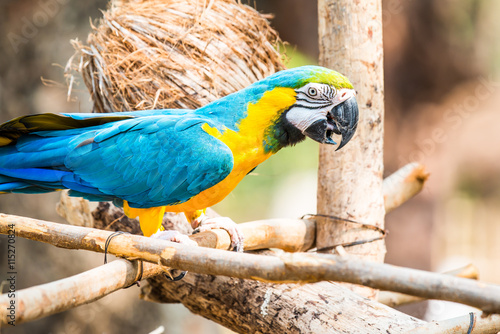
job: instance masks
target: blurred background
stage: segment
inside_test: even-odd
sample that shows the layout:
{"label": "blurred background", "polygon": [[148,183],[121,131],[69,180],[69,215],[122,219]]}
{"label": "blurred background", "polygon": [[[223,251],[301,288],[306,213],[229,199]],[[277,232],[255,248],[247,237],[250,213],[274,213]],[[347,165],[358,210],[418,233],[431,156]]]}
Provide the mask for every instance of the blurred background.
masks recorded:
{"label": "blurred background", "polygon": [[[410,161],[424,163],[431,175],[423,192],[386,217],[386,226],[388,230],[386,262],[424,270],[444,271],[472,263],[479,268],[481,280],[500,284],[500,151],[500,39],[500,2],[493,0],[384,0],[383,5],[385,68],[385,175],[390,174]],[[89,30],[89,22],[100,17],[107,4],[106,0],[30,0],[18,1],[0,0],[0,123],[24,114],[50,112],[88,112],[91,106],[86,88],[81,82],[69,102],[62,69],[74,51],[68,40],[76,38],[85,41]],[[215,207],[220,214],[230,216],[237,222],[276,217],[297,217],[316,211],[316,177],[318,145],[309,140],[270,159],[244,180],[231,195]],[[226,329],[190,313],[180,305],[162,305],[144,302],[138,298],[138,288],[131,288],[113,294],[95,303],[13,328],[1,329],[8,333],[148,333],[163,325],[166,333],[229,333]],[[261,12],[275,14],[272,23],[287,44],[289,67],[318,63],[316,1],[292,0],[249,1]],[[48,245],[17,239],[18,289],[45,283],[90,269],[102,263],[102,255],[86,252],[57,249]],[[0,195],[0,212],[64,222],[54,211],[59,194],[39,195]],[[400,309],[425,320],[437,320],[467,313],[469,309],[448,303],[432,301]],[[0,254],[6,251],[6,237],[0,236]],[[6,256],[0,255],[0,266],[3,280]]]}

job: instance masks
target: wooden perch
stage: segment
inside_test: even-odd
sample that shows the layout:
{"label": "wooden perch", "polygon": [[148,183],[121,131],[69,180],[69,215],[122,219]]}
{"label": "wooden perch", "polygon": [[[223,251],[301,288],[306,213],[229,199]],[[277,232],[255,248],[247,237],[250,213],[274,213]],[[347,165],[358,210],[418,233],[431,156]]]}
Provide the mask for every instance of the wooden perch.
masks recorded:
{"label": "wooden perch", "polygon": [[413,329],[415,330],[408,331],[408,334],[484,334],[496,334],[500,332],[500,314],[493,314],[473,313],[471,312],[470,314],[442,321],[432,322],[420,327]]}
{"label": "wooden perch", "polygon": [[[192,311],[222,324],[239,332],[253,332],[294,333],[321,332],[338,333],[341,328],[355,328],[364,333],[375,333],[383,327],[389,333],[398,333],[424,324],[423,322],[372,301],[367,300],[335,284],[326,282],[304,285],[271,284],[262,282],[219,276],[212,276],[190,273],[180,282],[168,282],[158,276],[149,280],[151,285],[143,288],[144,298],[151,301],[172,302],[181,302]],[[95,300],[95,291],[102,288],[102,296],[116,288],[127,286],[137,278],[137,267],[124,260],[119,260],[92,270],[88,272],[45,285],[18,291],[17,303],[27,308],[18,310],[16,322],[28,321],[88,302]],[[0,232],[4,233],[6,229],[5,224],[15,223],[18,236],[26,236],[32,239],[49,241],[49,235],[55,234],[53,228],[63,227],[59,232],[63,235],[53,235],[57,246],[75,248],[78,243],[69,240],[77,234],[82,245],[89,248],[103,249],[103,238],[111,232],[44,222],[12,216],[0,215]],[[145,245],[153,241],[149,238],[127,235],[121,235],[114,238],[110,250],[115,253],[124,246],[125,239],[134,238],[144,239]],[[0,308],[5,311],[8,300],[4,294],[0,299]],[[87,278],[97,274],[104,279],[96,281]],[[95,232],[104,233],[98,238],[89,238]],[[25,230],[23,222],[35,224]],[[160,266],[150,265],[151,270],[160,270]],[[248,255],[229,252],[222,252],[227,254],[243,256]],[[198,249],[205,253],[208,249]],[[6,319],[2,313],[2,323]],[[87,281],[80,281],[85,276]],[[377,321],[375,328],[373,318]],[[259,258],[264,256],[250,255]],[[101,285],[105,280],[109,283]]]}
{"label": "wooden perch", "polygon": [[[109,246],[108,253],[127,258],[139,258],[149,262],[179,269],[205,274],[220,275],[271,282],[295,282],[299,283],[316,282],[325,280],[340,281],[364,285],[378,289],[395,291],[432,299],[441,299],[470,305],[491,313],[500,312],[500,286],[450,276],[366,261],[345,256],[344,257],[326,254],[298,253],[284,253],[279,256],[267,256],[230,252],[199,247],[190,247],[155,239],[132,235],[118,235]],[[22,237],[49,243],[59,247],[75,249],[82,249],[103,252],[105,240],[112,232],[79,227],[64,225],[27,218],[0,214],[0,233],[5,234],[9,232],[8,224],[15,224],[16,235]]]}
{"label": "wooden perch", "polygon": [[[353,321],[358,322],[357,327],[369,330],[373,326],[366,317],[372,316],[378,318],[378,326],[399,331],[424,324],[422,322],[391,309],[378,306],[373,302],[366,302],[363,298],[343,289],[336,285],[327,282],[305,286],[297,286],[275,285],[252,281],[223,277],[190,274],[180,282],[168,282],[158,278],[149,281],[154,285],[143,288],[146,299],[159,301],[156,287],[162,283],[167,285],[168,289],[161,289],[162,295],[169,294],[169,302],[182,302],[195,313],[203,314],[208,318],[219,317],[219,322],[241,332],[255,332],[259,329],[263,332],[272,327],[274,333],[287,333],[308,332],[322,328],[334,334],[340,325],[346,327],[352,326]],[[128,286],[138,278],[138,267],[126,260],[118,260],[82,274],[66,278],[55,282],[26,289],[17,292],[16,324],[33,320],[96,300],[117,289]],[[144,262],[144,279],[162,272],[162,267]],[[244,290],[245,300],[257,302],[238,303],[239,307],[225,303],[217,303],[216,299],[240,301],[242,286]],[[304,304],[317,303],[318,308],[295,308],[293,303],[304,299]],[[1,312],[8,303],[7,295],[2,295],[0,299]],[[216,308],[230,307],[229,309],[217,312]],[[191,293],[184,294],[189,284]],[[241,306],[245,307],[247,313],[241,313]],[[1,322],[5,322],[5,314],[1,314]],[[175,293],[183,294],[182,300],[175,300],[180,296]],[[16,220],[16,229],[22,229]],[[318,310],[324,313],[318,318]],[[211,287],[220,287],[213,291]],[[321,293],[315,293],[318,288]]]}
{"label": "wooden perch", "polygon": [[[381,303],[387,305],[391,307],[395,307],[425,300],[424,298],[414,296],[390,291],[379,291],[378,301]],[[452,271],[446,272],[444,274],[465,278],[477,280],[479,276],[478,268],[471,264],[466,266]]]}
{"label": "wooden perch", "polygon": [[[315,221],[310,219],[272,219],[267,220],[238,224],[245,237],[244,250],[250,250],[270,248],[279,248],[289,252],[304,251],[314,247],[315,237]],[[122,209],[103,201],[92,211],[89,207],[92,203],[81,198],[71,197],[63,192],[57,207],[57,212],[73,225],[91,227],[113,231],[120,230],[135,234],[140,233],[138,220],[127,218],[124,214]],[[192,240],[196,241],[200,246],[221,249],[230,249],[230,236],[223,230],[214,230],[190,236]],[[162,225],[168,230],[174,229],[186,234],[192,233],[192,229],[183,214],[166,213]],[[219,216],[213,210],[209,209],[206,214],[211,217]],[[88,225],[89,221],[94,223]]]}
{"label": "wooden perch", "polygon": [[[339,328],[350,328],[354,324],[362,332],[375,334],[372,319],[377,319],[376,329],[384,328],[395,333],[422,325],[422,321],[363,298],[337,285],[326,282],[299,286],[275,285],[220,276],[216,277],[191,273],[180,282],[168,282],[164,279],[154,278],[149,280],[152,285],[142,289],[146,299],[165,302],[181,302],[192,311],[240,332],[259,332],[287,333],[324,332],[337,333]],[[130,264],[124,266],[112,263],[87,272],[91,276],[98,272],[103,279],[98,281],[97,285],[89,286],[88,282],[75,282],[76,277],[83,277],[79,275],[48,284],[53,287],[57,283],[57,289],[49,289],[44,285],[24,290],[18,292],[18,305],[23,304],[26,308],[18,311],[16,322],[28,321],[95,300],[93,292],[96,288],[109,293],[116,288],[128,286],[137,276],[137,268]],[[29,231],[23,228],[23,222],[37,223],[37,221],[13,216],[0,215],[0,231],[5,233],[5,224],[15,223],[18,234],[38,239],[46,228],[57,224],[40,222],[39,231],[33,228]],[[52,300],[50,307],[45,308],[47,302],[29,296],[33,294],[45,296]],[[59,239],[59,247],[74,247],[67,240]],[[90,247],[92,243],[82,236],[80,240]],[[0,298],[0,308],[6,304],[5,295]],[[102,237],[98,242],[92,241],[102,249]],[[247,302],[240,303],[242,292]],[[143,278],[154,272],[146,270]],[[79,229],[89,234],[92,229]],[[159,266],[150,265],[157,270],[161,270]],[[59,295],[58,299],[51,299],[55,294]],[[122,271],[123,267],[127,268],[127,274]],[[302,305],[316,305],[313,308]],[[74,289],[75,284],[79,285],[79,289]],[[72,304],[74,297],[78,303]],[[166,285],[158,290],[160,284]],[[54,232],[49,228],[46,233]],[[119,260],[125,264],[129,261]],[[86,300],[79,297],[88,296]]]}
{"label": "wooden perch", "polygon": [[418,163],[414,162],[406,165],[388,177],[384,179],[383,188],[384,201],[386,213],[390,212],[404,203],[421,191],[429,175],[425,170],[425,167]]}
{"label": "wooden perch", "polygon": [[[139,262],[131,262],[123,259],[119,259],[112,262],[77,275],[66,278],[49,283],[16,291],[16,324],[34,320],[98,300],[115,291],[130,286],[141,276],[145,279],[163,273],[163,267],[149,263],[144,263],[141,271]],[[4,293],[0,298],[0,324],[7,324],[8,310],[5,306],[9,305],[10,298]]]}

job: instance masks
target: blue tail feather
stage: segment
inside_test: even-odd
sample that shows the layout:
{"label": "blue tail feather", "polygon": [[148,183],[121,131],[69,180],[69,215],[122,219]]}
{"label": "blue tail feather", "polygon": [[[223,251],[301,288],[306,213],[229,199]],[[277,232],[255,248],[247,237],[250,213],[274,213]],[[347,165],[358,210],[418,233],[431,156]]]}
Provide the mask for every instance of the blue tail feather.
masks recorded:
{"label": "blue tail feather", "polygon": [[81,143],[94,137],[98,129],[111,125],[115,121],[133,118],[130,116],[121,115],[86,117],[71,117],[63,115],[43,114],[21,117],[0,125],[0,192],[31,193],[42,193],[70,187],[82,192],[97,196],[103,195],[99,190],[89,185],[72,173],[65,162],[66,158],[69,152]]}
{"label": "blue tail feather", "polygon": [[0,168],[0,174],[14,178],[25,180],[44,182],[60,182],[63,176],[69,174],[70,172],[55,170],[39,168],[10,169]]}
{"label": "blue tail feather", "polygon": [[0,183],[0,192],[10,192],[14,189],[19,189],[27,187],[31,186],[30,185],[26,183],[21,181],[16,181],[18,182],[10,182]]}

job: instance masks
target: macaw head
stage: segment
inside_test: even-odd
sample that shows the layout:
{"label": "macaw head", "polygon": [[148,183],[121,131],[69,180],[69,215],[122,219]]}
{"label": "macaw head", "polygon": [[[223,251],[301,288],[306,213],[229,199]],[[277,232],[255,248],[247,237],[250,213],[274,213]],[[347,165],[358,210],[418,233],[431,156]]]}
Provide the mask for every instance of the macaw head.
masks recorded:
{"label": "macaw head", "polygon": [[268,78],[275,87],[285,87],[292,88],[295,93],[295,102],[280,115],[280,125],[288,134],[289,145],[303,140],[306,136],[318,142],[333,145],[337,144],[333,139],[333,135],[341,135],[342,139],[337,149],[338,150],[347,144],[353,136],[356,130],[359,115],[357,102],[355,97],[356,93],[352,85],[346,77],[335,71],[317,66],[305,66],[279,72]]}

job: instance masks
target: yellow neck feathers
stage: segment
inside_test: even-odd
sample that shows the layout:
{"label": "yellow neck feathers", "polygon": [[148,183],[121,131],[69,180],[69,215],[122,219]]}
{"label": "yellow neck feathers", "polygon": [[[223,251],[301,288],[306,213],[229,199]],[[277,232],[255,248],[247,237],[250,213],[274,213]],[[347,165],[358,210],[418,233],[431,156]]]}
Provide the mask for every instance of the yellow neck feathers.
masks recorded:
{"label": "yellow neck feathers", "polygon": [[[291,88],[277,87],[270,91],[265,92],[260,100],[255,103],[248,104],[247,116],[239,122],[238,131],[234,131],[230,129],[224,129],[221,133],[218,129],[211,127],[207,124],[203,124],[203,129],[209,134],[219,139],[227,145],[232,151],[235,157],[248,150],[261,150],[266,129],[274,123],[280,116],[282,112],[294,104],[296,95],[295,91]],[[247,158],[245,153],[243,157]]]}

